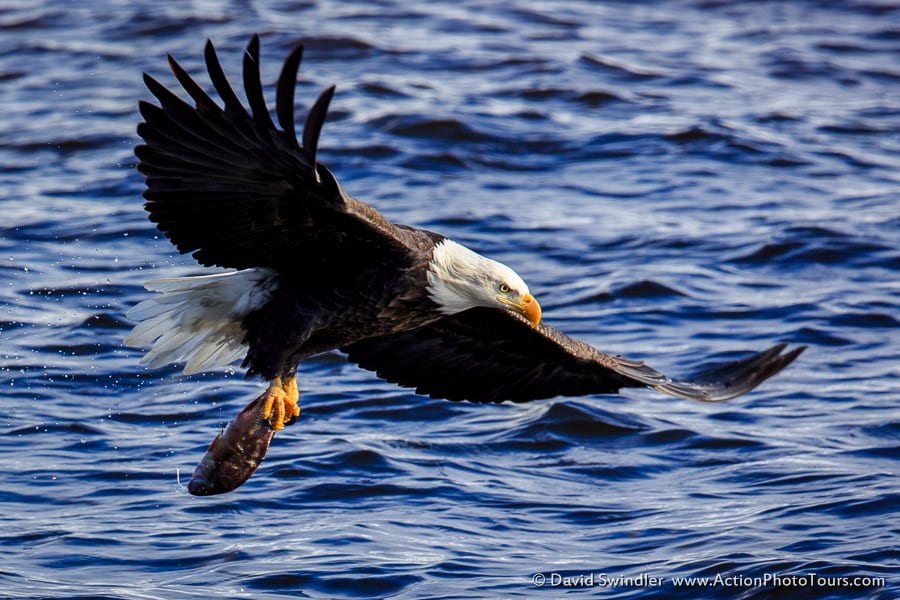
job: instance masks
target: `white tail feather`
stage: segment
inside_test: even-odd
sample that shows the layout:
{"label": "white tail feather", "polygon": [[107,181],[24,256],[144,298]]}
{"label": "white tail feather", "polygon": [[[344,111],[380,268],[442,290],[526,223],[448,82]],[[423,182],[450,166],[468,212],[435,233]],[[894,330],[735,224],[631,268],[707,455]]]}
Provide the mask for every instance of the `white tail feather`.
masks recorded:
{"label": "white tail feather", "polygon": [[243,317],[265,304],[274,288],[274,273],[266,269],[249,269],[241,271],[202,276],[160,279],[146,282],[145,289],[160,293],[139,303],[126,312],[126,316],[140,322],[125,339],[125,345],[132,347],[150,347],[141,362],[153,368],[180,361],[185,361],[184,374],[192,374],[216,366],[225,366],[242,357],[247,349],[244,343]]}

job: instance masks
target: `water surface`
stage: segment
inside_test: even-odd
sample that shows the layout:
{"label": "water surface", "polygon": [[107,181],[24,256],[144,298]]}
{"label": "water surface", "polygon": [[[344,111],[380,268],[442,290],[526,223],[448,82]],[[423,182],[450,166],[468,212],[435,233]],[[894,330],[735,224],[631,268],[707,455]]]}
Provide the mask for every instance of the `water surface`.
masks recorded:
{"label": "water surface", "polygon": [[[553,573],[608,597],[887,598],[897,597],[900,415],[900,137],[900,9],[883,2],[818,2],[506,3],[301,2],[217,3],[8,3],[0,12],[0,294],[0,587],[9,598],[380,597],[390,598],[559,597]],[[321,156],[349,191],[397,221],[438,230],[517,268],[543,303],[546,321],[607,351],[637,358],[675,376],[782,341],[811,346],[798,363],[745,398],[707,406],[636,389],[624,394],[487,406],[431,400],[386,383],[330,354],[301,368],[302,419],[279,435],[262,467],[248,484],[226,497],[193,498],[182,485],[218,429],[262,388],[230,369],[185,378],[176,366],[153,371],[138,366],[140,352],[122,347],[126,309],[146,296],[145,279],[202,272],[155,231],[141,207],[143,184],[132,155],[144,70],[175,86],[164,65],[167,51],[200,76],[204,38],[214,39],[233,82],[239,78],[241,50],[253,32],[261,33],[264,81],[270,93],[284,55],[300,38],[308,44],[296,98],[303,108],[331,82],[339,86],[321,142]],[[753,584],[766,577],[884,577],[885,585],[841,586]],[[675,588],[674,577],[721,575],[739,583],[734,586]],[[663,578],[662,585],[599,585],[600,576]]]}

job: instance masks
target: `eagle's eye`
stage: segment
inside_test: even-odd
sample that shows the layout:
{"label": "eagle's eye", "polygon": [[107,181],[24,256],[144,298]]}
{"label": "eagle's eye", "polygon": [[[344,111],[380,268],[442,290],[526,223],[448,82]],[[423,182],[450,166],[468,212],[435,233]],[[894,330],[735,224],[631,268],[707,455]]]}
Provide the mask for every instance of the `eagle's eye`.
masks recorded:
{"label": "eagle's eye", "polygon": [[499,286],[499,291],[504,294],[508,294],[511,290],[510,288],[507,284],[503,283],[502,282]]}

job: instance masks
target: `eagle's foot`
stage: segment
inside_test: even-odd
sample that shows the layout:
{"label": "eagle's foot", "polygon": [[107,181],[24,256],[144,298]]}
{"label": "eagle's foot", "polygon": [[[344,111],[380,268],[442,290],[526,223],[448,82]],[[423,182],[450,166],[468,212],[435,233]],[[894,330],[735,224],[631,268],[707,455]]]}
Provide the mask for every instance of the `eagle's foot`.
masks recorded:
{"label": "eagle's foot", "polygon": [[263,418],[267,419],[274,430],[278,431],[295,422],[300,413],[298,388],[295,376],[288,378],[279,378],[272,381],[263,396]]}

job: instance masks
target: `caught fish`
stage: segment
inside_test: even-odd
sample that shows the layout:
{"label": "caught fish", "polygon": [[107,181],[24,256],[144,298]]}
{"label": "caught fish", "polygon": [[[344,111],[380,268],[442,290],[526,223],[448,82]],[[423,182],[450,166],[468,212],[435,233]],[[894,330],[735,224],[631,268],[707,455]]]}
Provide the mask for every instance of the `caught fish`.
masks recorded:
{"label": "caught fish", "polygon": [[276,431],[268,419],[264,417],[265,394],[259,397],[245,407],[212,442],[205,455],[196,468],[188,485],[188,491],[193,495],[202,496],[220,494],[234,490],[250,478],[259,466],[267,451]]}

